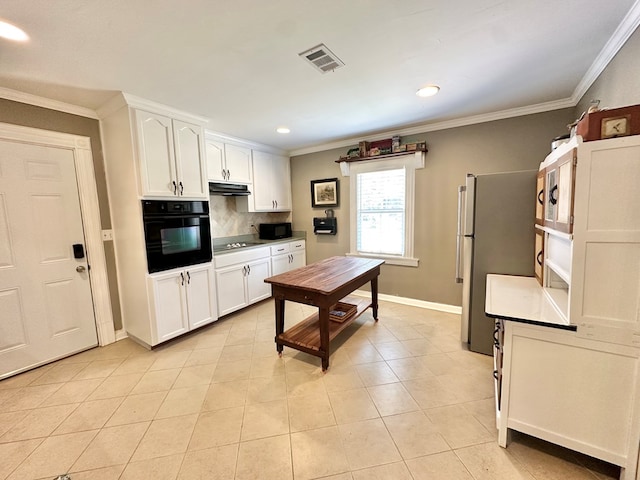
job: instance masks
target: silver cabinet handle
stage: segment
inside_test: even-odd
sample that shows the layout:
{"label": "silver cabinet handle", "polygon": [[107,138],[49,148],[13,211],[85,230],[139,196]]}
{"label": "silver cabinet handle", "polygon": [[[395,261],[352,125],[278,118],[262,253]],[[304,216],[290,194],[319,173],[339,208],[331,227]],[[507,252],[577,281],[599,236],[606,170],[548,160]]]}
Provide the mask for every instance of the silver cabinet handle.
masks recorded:
{"label": "silver cabinet handle", "polygon": [[86,268],[82,265],[76,267],[76,271],[79,273],[82,273],[86,271]]}
{"label": "silver cabinet handle", "polygon": [[184,189],[183,183],[180,180],[179,184],[180,188],[180,195],[183,195]]}
{"label": "silver cabinet handle", "polygon": [[183,272],[180,273],[181,279],[181,285],[184,285],[184,276]]}
{"label": "silver cabinet handle", "polygon": [[187,278],[187,284],[190,284],[190,275],[189,271],[186,272]]}
{"label": "silver cabinet handle", "polygon": [[223,179],[226,179],[226,170],[224,169],[222,169],[221,172]]}
{"label": "silver cabinet handle", "polygon": [[243,266],[243,276],[246,276],[247,274],[247,266]]}
{"label": "silver cabinet handle", "polygon": [[175,196],[177,193],[177,185],[175,181],[172,181],[173,187],[173,192]]}
{"label": "silver cabinet handle", "polygon": [[248,275],[250,275],[250,270],[251,272],[250,265],[247,266],[248,271]]}

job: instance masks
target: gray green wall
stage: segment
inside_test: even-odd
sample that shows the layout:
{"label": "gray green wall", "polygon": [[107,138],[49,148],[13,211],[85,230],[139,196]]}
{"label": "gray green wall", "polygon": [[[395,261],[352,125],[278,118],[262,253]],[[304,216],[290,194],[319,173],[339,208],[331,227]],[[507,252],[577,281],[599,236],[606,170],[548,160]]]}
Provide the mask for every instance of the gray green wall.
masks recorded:
{"label": "gray green wall", "polygon": [[631,105],[640,104],[640,29],[637,29],[627,41],[624,46],[616,55],[583,96],[576,108],[576,118],[587,109],[591,100],[600,99],[600,108],[616,108]]}
{"label": "gray green wall", "polygon": [[[551,139],[568,131],[566,126],[574,118],[574,109],[567,109],[404,137],[402,142],[427,141],[426,168],[416,171],[415,224],[415,239],[414,256],[420,259],[418,268],[392,265],[383,265],[379,283],[380,293],[451,305],[461,305],[461,286],[455,283],[455,245],[457,205],[457,186],[463,183],[467,173],[484,173],[536,169],[549,152]],[[349,178],[341,176],[336,160],[351,147],[292,157],[291,164],[293,184],[293,229],[307,231],[307,261],[312,262],[334,255],[343,255],[349,251]],[[334,209],[338,222],[338,234],[334,236],[317,236],[313,234],[312,221],[313,216],[324,216],[323,209],[311,209],[310,180],[337,177],[340,181],[340,206]]]}
{"label": "gray green wall", "polygon": [[[93,119],[8,100],[0,98],[0,122],[47,130],[89,137],[91,142],[99,205],[102,229],[110,229],[111,225],[108,195],[107,193],[103,154],[98,120]],[[119,301],[113,242],[104,242],[106,260],[115,330],[122,328],[122,324]]]}

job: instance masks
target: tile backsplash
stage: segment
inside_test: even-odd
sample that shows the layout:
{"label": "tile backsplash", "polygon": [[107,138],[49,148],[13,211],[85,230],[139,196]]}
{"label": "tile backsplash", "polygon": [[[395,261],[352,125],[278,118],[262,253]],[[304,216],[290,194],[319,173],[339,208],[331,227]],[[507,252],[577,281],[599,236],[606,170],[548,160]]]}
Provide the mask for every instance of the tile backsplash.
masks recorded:
{"label": "tile backsplash", "polygon": [[258,232],[250,227],[254,224],[257,229],[258,223],[279,222],[291,221],[291,212],[263,213],[250,213],[238,212],[236,208],[236,197],[230,196],[211,195],[210,198],[210,217],[212,236],[213,238],[226,237],[249,234],[255,234]]}

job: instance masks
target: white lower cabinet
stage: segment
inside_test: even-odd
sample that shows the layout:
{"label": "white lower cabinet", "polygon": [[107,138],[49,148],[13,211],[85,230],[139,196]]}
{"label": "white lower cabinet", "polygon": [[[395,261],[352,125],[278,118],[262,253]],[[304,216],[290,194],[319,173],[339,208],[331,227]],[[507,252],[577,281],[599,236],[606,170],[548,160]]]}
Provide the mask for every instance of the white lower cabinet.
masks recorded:
{"label": "white lower cabinet", "polygon": [[217,320],[217,311],[215,299],[215,280],[211,263],[204,266],[197,266],[155,274],[148,276],[149,288],[152,297],[151,308],[153,321],[151,325],[149,338],[140,338],[146,343],[153,346],[209,323]]}
{"label": "white lower cabinet", "polygon": [[252,249],[221,255],[214,258],[218,297],[218,312],[220,316],[226,315],[258,301],[271,297],[271,286],[263,280],[271,275],[270,247],[263,248]]}
{"label": "white lower cabinet", "polygon": [[278,275],[306,265],[306,244],[305,240],[298,240],[287,243],[278,244],[271,247],[271,261],[272,275]]}
{"label": "white lower cabinet", "polygon": [[640,387],[637,373],[640,368],[640,353],[637,348],[581,338],[575,332],[506,321],[505,326],[500,415],[498,420],[499,444],[505,448],[509,442],[509,430],[516,430],[621,466],[623,479],[636,479],[640,434]]}

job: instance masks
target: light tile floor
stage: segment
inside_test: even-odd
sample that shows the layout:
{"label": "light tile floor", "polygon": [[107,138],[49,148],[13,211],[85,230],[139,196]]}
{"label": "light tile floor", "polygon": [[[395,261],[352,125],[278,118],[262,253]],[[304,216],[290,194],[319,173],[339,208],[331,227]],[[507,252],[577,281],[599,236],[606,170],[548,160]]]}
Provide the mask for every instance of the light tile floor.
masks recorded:
{"label": "light tile floor", "polygon": [[[603,479],[618,478],[618,468],[527,436],[517,434],[507,450],[498,447],[496,440],[491,357],[464,351],[459,342],[459,316],[386,302],[380,304],[380,322],[374,323],[368,311],[334,341],[329,371],[323,375],[317,358],[286,348],[282,359],[275,353],[273,301],[265,301],[150,351],[127,339],[103,348],[97,348],[0,382],[0,479],[50,479],[67,472],[73,480],[276,479],[390,480]],[[287,302],[285,323],[292,326],[314,310],[310,307]]]}

